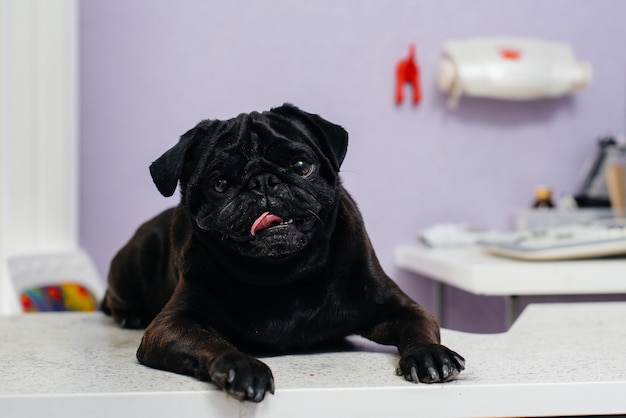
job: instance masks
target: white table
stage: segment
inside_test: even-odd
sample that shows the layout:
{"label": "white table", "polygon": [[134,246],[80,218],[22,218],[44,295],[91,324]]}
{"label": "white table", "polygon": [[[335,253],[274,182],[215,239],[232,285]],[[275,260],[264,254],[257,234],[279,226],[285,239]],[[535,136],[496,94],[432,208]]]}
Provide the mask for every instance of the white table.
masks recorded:
{"label": "white table", "polygon": [[475,246],[455,248],[431,248],[419,245],[402,245],[395,248],[395,264],[399,267],[437,280],[439,300],[438,305],[439,317],[442,318],[443,294],[441,287],[445,285],[451,285],[477,295],[498,296],[507,296],[507,323],[511,324],[518,312],[517,303],[517,296],[546,295],[585,295],[626,294],[626,258],[534,262],[509,259],[489,254]]}
{"label": "white table", "polygon": [[487,335],[471,334],[443,330],[443,342],[463,354],[467,361],[467,369],[452,383],[431,385],[409,383],[396,376],[394,370],[398,357],[391,349],[358,341],[360,351],[281,356],[263,359],[274,370],[277,393],[259,404],[241,403],[214,389],[212,385],[188,377],[147,368],[137,363],[135,354],[142,332],[118,329],[110,319],[98,314],[39,314],[0,317],[0,416],[15,418],[40,416],[109,418],[138,417],[338,417],[449,416],[466,417],[613,414],[626,412],[626,325],[626,303],[531,305],[507,333]]}

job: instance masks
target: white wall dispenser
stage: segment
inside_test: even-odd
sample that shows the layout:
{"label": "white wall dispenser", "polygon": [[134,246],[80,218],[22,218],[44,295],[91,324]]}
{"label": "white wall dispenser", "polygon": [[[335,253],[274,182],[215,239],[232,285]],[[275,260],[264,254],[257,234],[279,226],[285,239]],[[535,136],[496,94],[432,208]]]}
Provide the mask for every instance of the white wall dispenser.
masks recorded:
{"label": "white wall dispenser", "polygon": [[503,37],[487,37],[462,40],[447,41],[443,48],[444,56],[440,63],[438,74],[438,84],[440,89],[449,95],[448,105],[452,108],[456,107],[462,95],[513,100],[526,100],[550,97],[559,97],[585,88],[591,80],[591,65],[587,62],[576,60],[572,49],[568,44],[560,42],[551,42],[527,38]]}

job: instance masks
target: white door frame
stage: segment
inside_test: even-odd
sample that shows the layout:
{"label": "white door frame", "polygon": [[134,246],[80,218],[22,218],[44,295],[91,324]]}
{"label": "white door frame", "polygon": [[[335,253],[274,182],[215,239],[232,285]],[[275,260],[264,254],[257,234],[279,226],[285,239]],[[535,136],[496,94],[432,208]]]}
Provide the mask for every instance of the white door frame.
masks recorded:
{"label": "white door frame", "polygon": [[14,298],[6,271],[6,258],[14,255],[73,250],[78,248],[78,146],[78,0],[0,0],[0,259],[2,263],[0,274],[0,313],[9,311],[8,302]]}

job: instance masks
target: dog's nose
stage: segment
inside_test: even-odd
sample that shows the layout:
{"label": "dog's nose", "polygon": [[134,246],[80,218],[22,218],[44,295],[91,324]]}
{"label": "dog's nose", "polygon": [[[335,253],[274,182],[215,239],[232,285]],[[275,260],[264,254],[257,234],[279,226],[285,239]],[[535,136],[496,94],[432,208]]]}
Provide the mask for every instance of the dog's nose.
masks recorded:
{"label": "dog's nose", "polygon": [[282,183],[280,179],[275,175],[270,173],[263,173],[255,176],[250,179],[248,183],[248,188],[252,191],[260,195],[264,195],[272,192]]}

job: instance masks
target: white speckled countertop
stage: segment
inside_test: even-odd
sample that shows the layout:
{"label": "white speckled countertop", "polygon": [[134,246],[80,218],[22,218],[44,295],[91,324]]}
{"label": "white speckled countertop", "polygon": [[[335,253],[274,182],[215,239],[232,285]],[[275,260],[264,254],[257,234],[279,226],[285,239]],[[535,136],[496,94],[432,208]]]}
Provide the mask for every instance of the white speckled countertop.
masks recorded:
{"label": "white speckled countertop", "polygon": [[393,348],[379,346],[355,338],[356,351],[271,357],[262,359],[272,368],[276,382],[276,393],[260,404],[240,403],[215,390],[212,385],[184,376],[151,369],[137,363],[134,356],[143,332],[119,329],[110,319],[99,314],[38,314],[0,317],[0,417],[45,416],[49,417],[86,416],[94,417],[157,416],[312,417],[413,415],[411,411],[424,416],[528,416],[626,413],[626,303],[531,305],[507,333],[489,335],[471,334],[442,330],[442,342],[466,357],[467,368],[456,381],[438,385],[412,384],[395,375],[397,356]]}

